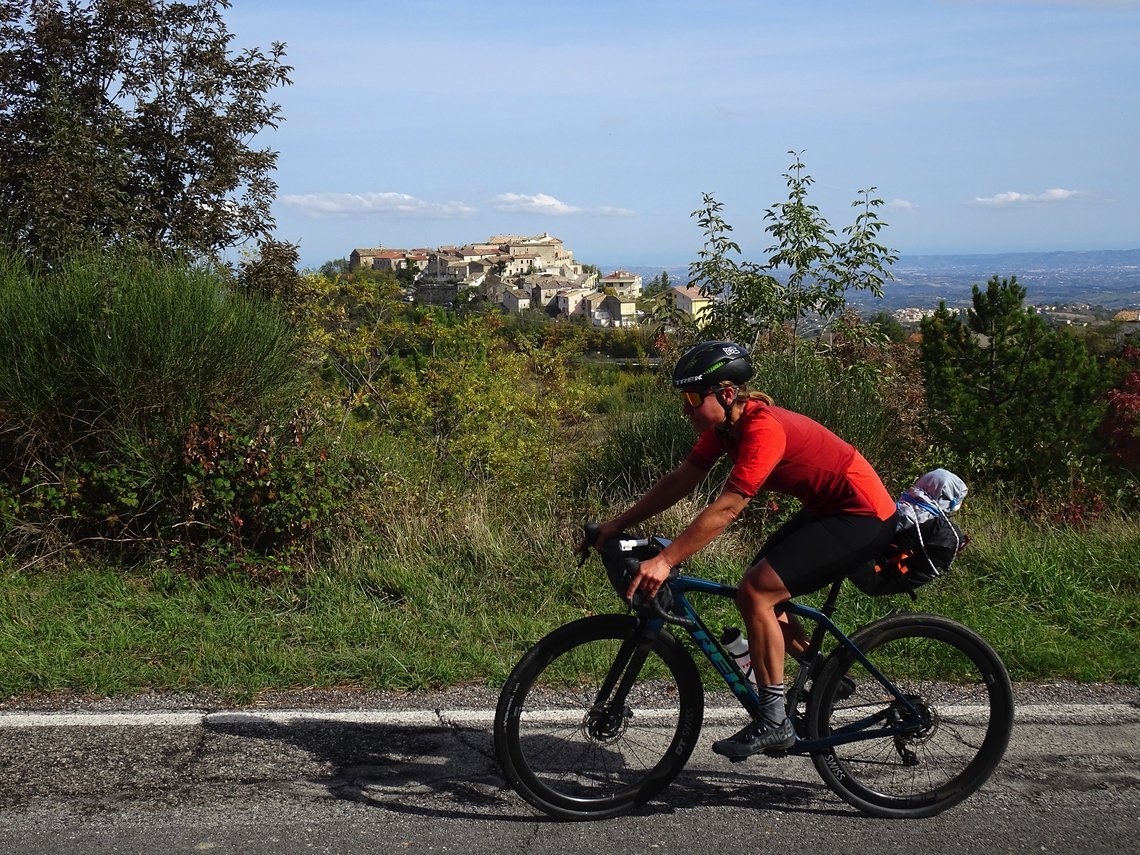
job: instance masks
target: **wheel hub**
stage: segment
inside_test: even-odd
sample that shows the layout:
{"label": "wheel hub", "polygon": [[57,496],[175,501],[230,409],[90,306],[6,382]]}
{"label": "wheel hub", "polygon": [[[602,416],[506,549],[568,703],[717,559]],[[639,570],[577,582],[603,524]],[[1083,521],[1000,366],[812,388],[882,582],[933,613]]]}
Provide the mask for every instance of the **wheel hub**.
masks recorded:
{"label": "wheel hub", "polygon": [[589,737],[599,742],[608,743],[616,741],[624,732],[633,714],[628,705],[617,707],[608,706],[591,709],[587,714],[584,724],[584,730]]}
{"label": "wheel hub", "polygon": [[[908,700],[917,712],[921,720],[927,723],[920,729],[896,736],[894,742],[896,751],[905,766],[918,766],[919,760],[914,748],[923,745],[933,738],[938,729],[940,721],[934,709],[919,697],[908,697]],[[888,717],[888,724],[893,727],[906,727],[909,718],[900,704],[894,703],[891,708]]]}

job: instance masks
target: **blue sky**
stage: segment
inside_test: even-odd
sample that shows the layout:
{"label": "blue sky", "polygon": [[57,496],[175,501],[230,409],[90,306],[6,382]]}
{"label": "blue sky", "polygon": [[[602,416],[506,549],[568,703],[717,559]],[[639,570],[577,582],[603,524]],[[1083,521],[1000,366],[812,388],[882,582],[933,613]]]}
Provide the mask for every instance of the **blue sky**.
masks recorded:
{"label": "blue sky", "polygon": [[800,151],[814,183],[811,199],[836,228],[848,224],[856,191],[873,185],[884,200],[885,242],[903,254],[1140,248],[1140,0],[806,0],[605,0],[476,3],[439,0],[236,0],[227,17],[239,48],[285,41],[294,84],[274,92],[286,121],[262,141],[279,151],[277,237],[301,244],[302,263],[312,267],[365,246],[411,247],[483,241],[492,234],[548,232],[562,238],[578,260],[608,267],[686,264],[701,246],[701,235],[690,215],[707,191],[717,195],[747,258],[759,261],[768,242],[762,212],[784,196],[790,149]]}

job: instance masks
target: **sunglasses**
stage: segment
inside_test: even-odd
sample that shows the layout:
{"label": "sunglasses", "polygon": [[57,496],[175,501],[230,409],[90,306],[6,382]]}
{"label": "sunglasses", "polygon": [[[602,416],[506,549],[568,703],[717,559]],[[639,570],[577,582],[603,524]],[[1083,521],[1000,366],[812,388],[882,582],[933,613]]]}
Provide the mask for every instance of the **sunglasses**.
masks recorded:
{"label": "sunglasses", "polygon": [[695,409],[700,407],[705,398],[720,390],[718,386],[703,392],[682,391],[681,394],[684,401],[690,406]]}

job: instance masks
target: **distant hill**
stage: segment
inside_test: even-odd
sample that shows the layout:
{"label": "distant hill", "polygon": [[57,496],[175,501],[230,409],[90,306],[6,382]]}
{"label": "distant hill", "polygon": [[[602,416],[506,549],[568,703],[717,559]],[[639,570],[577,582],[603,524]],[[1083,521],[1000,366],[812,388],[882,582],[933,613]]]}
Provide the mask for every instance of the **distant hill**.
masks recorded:
{"label": "distant hill", "polygon": [[[885,300],[890,308],[909,306],[924,308],[944,300],[950,305],[966,305],[970,302],[972,284],[982,285],[994,275],[1005,277],[1016,276],[1020,284],[1027,289],[1027,301],[1034,304],[1087,304],[1116,309],[1140,305],[1140,249],[1113,251],[1012,253],[968,255],[909,256],[900,258],[892,270],[895,280],[885,287]],[[866,301],[860,298],[857,304],[866,306]]]}
{"label": "distant hill", "polygon": [[[886,284],[883,301],[860,294],[851,295],[852,304],[864,309],[929,308],[944,300],[951,306],[969,305],[972,284],[982,285],[993,275],[1007,277],[1015,275],[1028,293],[1028,302],[1035,304],[1089,304],[1114,309],[1140,307],[1140,249],[1120,250],[902,256],[892,269],[895,280]],[[685,284],[688,273],[687,265],[637,266],[624,265],[624,269],[641,275],[646,283],[665,270],[674,284]],[[617,268],[602,266],[603,273]]]}
{"label": "distant hill", "polygon": [[955,255],[918,255],[901,257],[896,267],[911,266],[929,271],[963,269],[990,269],[996,272],[1000,269],[1007,269],[1015,273],[1032,269],[1067,270],[1097,268],[1130,267],[1140,269],[1140,249],[1124,250],[1104,250],[1080,252],[1066,251]]}

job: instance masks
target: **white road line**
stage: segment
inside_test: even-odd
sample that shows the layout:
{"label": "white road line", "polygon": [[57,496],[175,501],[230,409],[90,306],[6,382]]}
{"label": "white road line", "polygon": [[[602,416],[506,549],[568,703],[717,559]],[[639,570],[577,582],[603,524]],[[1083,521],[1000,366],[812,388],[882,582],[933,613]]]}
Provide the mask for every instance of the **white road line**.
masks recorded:
{"label": "white road line", "polygon": [[[206,725],[251,725],[266,723],[285,725],[325,721],[343,723],[401,726],[438,726],[444,723],[487,727],[493,722],[494,710],[455,709],[398,711],[394,710],[335,710],[288,709],[284,710],[229,710],[225,711],[189,710],[166,712],[70,712],[0,712],[0,729],[60,727],[192,727]],[[1140,723],[1140,707],[1127,704],[1026,704],[1015,708],[1015,721],[1024,723],[1090,724],[1111,723]],[[704,722],[711,725],[739,722],[744,714],[740,707],[713,707],[705,710]],[[943,715],[963,718],[972,717],[981,711],[980,707],[955,706],[941,709]],[[579,719],[583,714],[579,711],[552,711],[541,718],[553,722]],[[636,714],[643,720],[667,717],[665,710],[641,710]]]}

